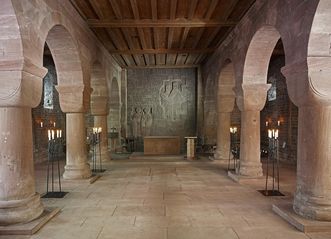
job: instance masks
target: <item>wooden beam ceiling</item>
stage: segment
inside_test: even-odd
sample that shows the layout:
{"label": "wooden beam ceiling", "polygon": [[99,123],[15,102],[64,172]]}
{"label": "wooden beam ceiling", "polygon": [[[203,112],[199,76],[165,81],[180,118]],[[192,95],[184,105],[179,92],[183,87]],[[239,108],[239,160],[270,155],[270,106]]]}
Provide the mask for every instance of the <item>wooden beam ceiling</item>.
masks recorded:
{"label": "wooden beam ceiling", "polygon": [[106,20],[90,19],[86,21],[91,28],[152,28],[150,27],[157,28],[164,28],[173,27],[171,28],[195,27],[199,28],[204,27],[231,27],[235,26],[238,22],[230,21],[216,21],[210,20],[192,19],[190,20],[186,19],[166,20],[168,19],[154,20],[147,19],[137,20]]}
{"label": "wooden beam ceiling", "polygon": [[196,67],[213,52],[217,48],[254,2],[256,0],[165,0],[161,1],[155,0],[70,0],[79,13],[86,21],[89,26],[121,66],[127,68],[139,68],[160,67],[164,68],[179,67]]}

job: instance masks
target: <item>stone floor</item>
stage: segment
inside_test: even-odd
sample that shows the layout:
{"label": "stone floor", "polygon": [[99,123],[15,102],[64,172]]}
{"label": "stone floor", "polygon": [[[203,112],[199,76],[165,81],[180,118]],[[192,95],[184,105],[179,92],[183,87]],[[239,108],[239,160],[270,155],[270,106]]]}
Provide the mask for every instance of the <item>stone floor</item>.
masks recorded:
{"label": "stone floor", "polygon": [[[309,239],[331,238],[331,234],[315,233],[306,235],[296,230],[272,212],[271,206],[275,201],[284,200],[291,196],[295,183],[295,171],[289,167],[282,167],[281,186],[287,197],[267,198],[255,191],[264,187],[264,182],[260,180],[239,184],[232,181],[228,178],[225,171],[226,165],[216,161],[209,161],[189,162],[180,160],[171,162],[155,160],[138,161],[130,160],[114,160],[106,165],[107,170],[100,179],[93,184],[64,182],[62,187],[70,193],[63,199],[43,199],[44,206],[56,206],[62,208],[61,212],[37,233],[32,236],[0,236],[0,239],[70,239],[74,238],[85,239],[221,239],[277,239]],[[38,165],[36,170],[38,191],[44,193],[45,165]]]}

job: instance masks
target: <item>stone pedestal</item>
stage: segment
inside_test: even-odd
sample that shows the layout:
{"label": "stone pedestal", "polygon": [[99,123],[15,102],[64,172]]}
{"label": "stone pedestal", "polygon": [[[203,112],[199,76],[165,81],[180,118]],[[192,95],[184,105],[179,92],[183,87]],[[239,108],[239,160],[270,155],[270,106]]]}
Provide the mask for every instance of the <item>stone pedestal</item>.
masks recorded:
{"label": "stone pedestal", "polygon": [[299,107],[298,138],[298,150],[297,173],[297,185],[293,207],[295,212],[307,218],[317,220],[326,220],[331,221],[331,156],[330,152],[331,146],[331,106],[326,106],[315,105],[311,106],[307,106]]}
{"label": "stone pedestal", "polygon": [[195,158],[195,140],[198,138],[196,137],[185,137],[187,140],[187,159],[191,159],[191,160]]}
{"label": "stone pedestal", "polygon": [[40,196],[35,192],[34,170],[33,161],[32,131],[31,108],[9,107],[0,107],[0,152],[1,156],[0,163],[0,225],[6,225],[31,221],[41,215],[43,211],[43,207],[40,200]]}
{"label": "stone pedestal", "polygon": [[95,116],[94,117],[94,126],[96,127],[100,127],[102,128],[101,137],[101,155],[102,161],[109,161],[110,159],[110,155],[108,149],[108,143],[107,130],[108,132],[107,125],[107,116],[105,115],[97,115]]}
{"label": "stone pedestal", "polygon": [[218,160],[227,160],[229,159],[230,151],[230,132],[229,130],[231,126],[231,113],[228,113],[218,112],[217,136],[217,148],[215,153],[214,158]]}
{"label": "stone pedestal", "polygon": [[67,147],[66,162],[65,171],[63,175],[63,179],[80,179],[89,178],[91,175],[91,171],[90,166],[87,161],[86,142],[86,134],[84,113],[66,113],[66,137]]}

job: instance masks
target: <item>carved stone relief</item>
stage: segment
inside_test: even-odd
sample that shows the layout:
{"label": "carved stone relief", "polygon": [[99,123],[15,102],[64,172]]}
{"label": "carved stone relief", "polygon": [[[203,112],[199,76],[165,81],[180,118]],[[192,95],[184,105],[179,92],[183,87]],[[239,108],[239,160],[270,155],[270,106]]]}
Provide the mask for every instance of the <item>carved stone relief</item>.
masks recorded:
{"label": "carved stone relief", "polygon": [[129,137],[157,136],[182,136],[195,135],[196,125],[196,74],[194,69],[132,69],[128,71],[127,87],[128,85],[128,109],[127,120],[129,129],[128,134]]}

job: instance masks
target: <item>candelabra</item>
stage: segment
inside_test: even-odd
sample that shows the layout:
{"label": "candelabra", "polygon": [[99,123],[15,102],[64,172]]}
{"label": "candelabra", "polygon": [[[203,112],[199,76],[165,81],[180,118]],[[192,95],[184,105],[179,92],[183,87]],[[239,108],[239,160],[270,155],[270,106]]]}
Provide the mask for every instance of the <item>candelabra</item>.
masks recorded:
{"label": "candelabra", "polygon": [[[232,170],[236,173],[238,173],[240,169],[239,152],[238,141],[237,136],[238,134],[237,127],[230,127],[230,147],[228,165],[228,171]],[[233,160],[233,169],[231,169],[231,160]]]}
{"label": "candelabra", "polygon": [[[48,158],[47,167],[46,190],[46,194],[42,196],[44,197],[42,198],[62,198],[68,193],[62,191],[61,179],[60,166],[60,155],[62,151],[63,153],[63,145],[62,130],[56,129],[58,130],[48,130]],[[56,171],[54,174],[55,160],[57,164],[58,186],[58,190],[60,191],[55,191],[55,183]],[[51,191],[49,188],[49,184],[51,184]]]}
{"label": "candelabra", "polygon": [[[104,172],[107,170],[103,169],[102,170],[102,166],[101,147],[101,135],[102,129],[103,128],[99,127],[100,128],[94,127],[90,136],[90,144],[92,147],[92,172],[96,173],[97,172]],[[99,169],[97,166],[97,155],[99,155]]]}
{"label": "candelabra", "polygon": [[[279,130],[277,129],[269,129],[268,132],[268,143],[269,141],[268,150],[268,154],[266,166],[266,176],[265,189],[263,190],[258,190],[265,196],[285,196],[280,192],[279,179],[279,160],[278,153],[279,139],[278,141],[279,134]],[[269,173],[270,160],[272,163],[272,189],[268,189]],[[278,125],[279,127],[279,123],[278,121]]]}

